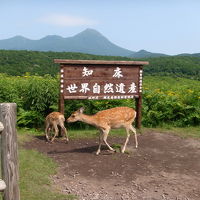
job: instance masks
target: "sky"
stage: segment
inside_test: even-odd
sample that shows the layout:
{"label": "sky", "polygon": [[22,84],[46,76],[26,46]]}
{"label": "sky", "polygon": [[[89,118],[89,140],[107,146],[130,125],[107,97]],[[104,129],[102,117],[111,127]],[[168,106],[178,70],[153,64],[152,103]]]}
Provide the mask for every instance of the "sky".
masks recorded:
{"label": "sky", "polygon": [[151,52],[173,55],[183,53],[200,53],[200,0],[0,0],[0,40],[9,38],[20,35],[30,39],[40,39],[48,35],[59,35],[63,37],[71,37],[83,31],[89,27],[98,31],[113,43],[121,47],[134,51],[138,51],[144,49]]}

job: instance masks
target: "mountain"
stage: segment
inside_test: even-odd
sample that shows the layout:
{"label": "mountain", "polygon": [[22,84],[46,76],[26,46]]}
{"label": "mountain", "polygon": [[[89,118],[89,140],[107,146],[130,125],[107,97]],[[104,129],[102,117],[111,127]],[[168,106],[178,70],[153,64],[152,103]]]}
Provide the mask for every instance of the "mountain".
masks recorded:
{"label": "mountain", "polygon": [[[22,36],[16,36],[8,39],[0,40],[0,49],[5,50],[24,50],[41,51],[64,52],[78,52],[82,53],[98,55],[115,56],[123,56],[133,58],[144,58],[165,57],[169,55],[159,53],[155,53],[149,52],[145,50],[141,50],[137,52],[126,49],[118,46],[108,40],[107,38],[97,31],[93,29],[87,29],[71,37],[64,38],[60,36],[54,35],[49,35],[45,37],[38,40],[33,40],[26,38]],[[185,56],[200,57],[200,53],[193,54],[189,54],[185,53],[186,54],[180,54],[177,56]]]}
{"label": "mountain", "polygon": [[16,36],[14,37],[13,37],[9,39],[0,40],[0,49],[11,50],[21,50],[27,48],[29,46],[33,45],[33,42],[31,41],[34,41],[21,36]]}
{"label": "mountain", "polygon": [[148,58],[153,57],[151,58],[156,57],[164,57],[169,55],[158,53],[152,53],[145,50],[141,50],[137,52],[132,53],[134,54],[129,55],[129,57],[136,58]]}
{"label": "mountain", "polygon": [[50,35],[38,40],[31,40],[21,36],[16,36],[12,38],[8,39],[0,40],[0,49],[9,50],[23,50],[44,51],[67,52],[78,52],[99,55],[122,56],[129,56],[129,55],[134,53],[135,52],[120,47],[116,45],[111,42],[99,32],[93,29],[87,29],[82,32],[72,37],[65,38],[55,35]]}

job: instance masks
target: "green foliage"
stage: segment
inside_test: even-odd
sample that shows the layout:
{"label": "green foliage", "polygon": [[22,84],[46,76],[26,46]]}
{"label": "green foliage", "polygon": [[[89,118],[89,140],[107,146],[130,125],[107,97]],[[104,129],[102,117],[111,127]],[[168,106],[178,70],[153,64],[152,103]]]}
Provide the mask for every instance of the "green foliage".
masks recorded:
{"label": "green foliage", "polygon": [[143,60],[147,60],[149,61],[149,65],[148,66],[144,68],[145,74],[151,75],[168,76],[179,77],[183,77],[191,79],[195,79],[200,80],[200,57],[182,56],[171,56],[167,57],[159,57],[155,58],[141,59]]}
{"label": "green foliage", "polygon": [[[143,96],[143,114],[142,122],[144,126],[149,127],[161,126],[164,124],[169,124],[180,127],[187,126],[196,126],[200,125],[200,86],[199,81],[180,78],[146,76],[144,79]],[[50,112],[58,110],[58,93],[59,83],[58,78],[47,75],[43,77],[39,76],[32,76],[14,77],[2,74],[0,76],[0,102],[16,102],[18,106],[18,126],[22,127],[37,128],[43,128],[44,120],[45,116]],[[65,114],[66,118],[70,116],[70,114],[81,107],[85,107],[85,113],[89,114],[93,114],[101,110],[102,110],[118,106],[125,106],[134,107],[134,102],[131,98],[127,100],[71,100],[65,101]],[[90,128],[90,126],[80,122],[70,124],[70,128]]]}
{"label": "green foliage", "polygon": [[147,82],[145,80],[143,98],[144,96],[143,107],[143,124],[146,126],[150,126],[154,127],[159,125],[171,123],[174,126],[180,126],[178,127],[187,126],[191,126],[200,125],[200,86],[199,81],[195,81],[186,79],[165,77],[161,79],[158,77],[147,77]]}
{"label": "green foliage", "polygon": [[[133,58],[114,56],[100,56],[88,54],[67,52],[48,52],[28,51],[22,50],[24,51],[6,50],[0,50],[0,72],[3,73],[8,73],[6,74],[17,76],[17,75],[22,76],[28,72],[32,75],[39,75],[44,76],[42,75],[49,74],[55,76],[59,71],[59,65],[53,63],[53,59],[71,59],[94,60],[133,60]],[[139,58],[136,60],[145,60],[149,61],[149,65],[144,67],[145,75],[152,75],[180,77],[184,77],[192,79],[200,79],[200,57],[184,56],[170,56],[166,57],[146,58]]]}
{"label": "green foliage", "polygon": [[13,102],[17,103],[18,109],[18,126],[25,127],[39,127],[43,126],[44,122],[44,118],[49,112],[53,111],[53,107],[57,109],[58,95],[58,80],[48,75],[43,76],[45,77],[37,76],[25,76],[21,77],[17,76],[14,77],[2,74],[0,76],[0,102]]}
{"label": "green foliage", "polygon": [[56,59],[70,59],[97,60],[132,60],[130,59],[125,57],[105,56],[100,56],[88,54],[79,53],[65,52],[47,52],[31,51],[21,50],[23,51],[9,50],[0,50],[0,72],[2,73],[6,73],[10,75],[19,76],[25,75],[28,71],[31,75],[39,75],[43,76],[44,75],[49,74],[53,76],[56,76],[59,71],[59,65],[54,63],[53,60]]}
{"label": "green foliage", "polygon": [[34,110],[27,110],[29,111],[24,110],[21,108],[19,108],[18,112],[18,116],[17,123],[19,127],[39,127],[43,126],[44,117],[41,113]]}
{"label": "green foliage", "polygon": [[58,81],[47,75],[43,77],[35,76],[31,77],[27,77],[28,79],[27,84],[27,88],[26,95],[24,95],[24,107],[25,109],[29,109],[41,112],[48,113],[49,109],[50,106],[58,100]]}

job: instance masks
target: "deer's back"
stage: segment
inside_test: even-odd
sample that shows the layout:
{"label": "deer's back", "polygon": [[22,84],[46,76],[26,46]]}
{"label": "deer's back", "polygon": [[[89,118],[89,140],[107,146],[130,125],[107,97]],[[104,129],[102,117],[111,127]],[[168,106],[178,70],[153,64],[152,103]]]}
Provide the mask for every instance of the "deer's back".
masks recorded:
{"label": "deer's back", "polygon": [[106,125],[110,126],[112,128],[118,128],[125,125],[126,124],[131,124],[134,120],[136,116],[136,111],[134,109],[127,107],[117,107],[113,108],[101,111],[96,114],[96,119],[99,120],[99,123],[104,123]]}
{"label": "deer's back", "polygon": [[47,114],[46,121],[47,121],[51,123],[54,122],[65,121],[64,115],[59,112],[54,112],[50,113],[48,116]]}

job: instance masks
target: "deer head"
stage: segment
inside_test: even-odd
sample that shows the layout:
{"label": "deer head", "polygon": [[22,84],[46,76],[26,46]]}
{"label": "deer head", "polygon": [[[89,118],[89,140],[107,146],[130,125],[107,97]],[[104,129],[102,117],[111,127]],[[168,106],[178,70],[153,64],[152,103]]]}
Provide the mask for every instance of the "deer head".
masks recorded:
{"label": "deer head", "polygon": [[83,114],[84,109],[82,106],[81,108],[71,114],[71,115],[66,121],[70,123],[70,122],[74,122],[82,120],[81,119],[81,114]]}

